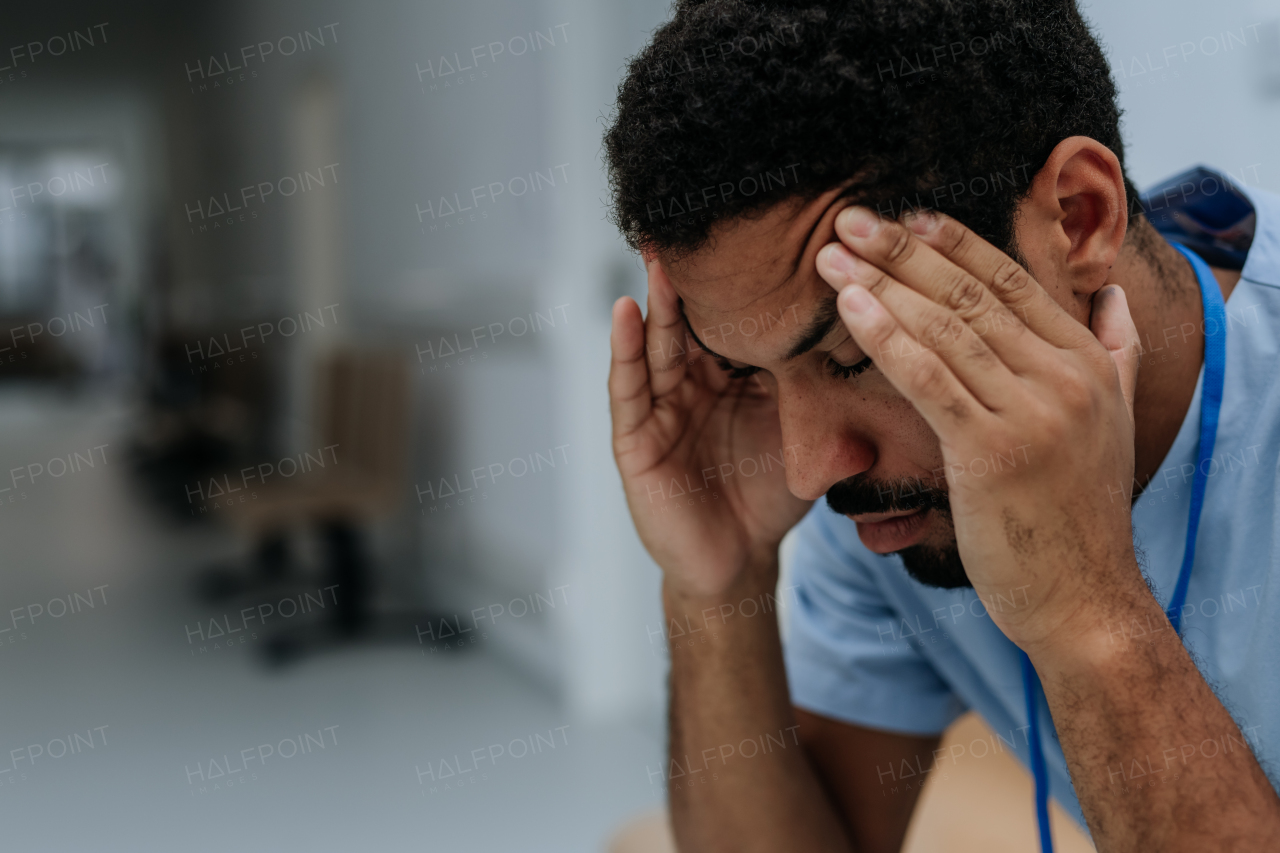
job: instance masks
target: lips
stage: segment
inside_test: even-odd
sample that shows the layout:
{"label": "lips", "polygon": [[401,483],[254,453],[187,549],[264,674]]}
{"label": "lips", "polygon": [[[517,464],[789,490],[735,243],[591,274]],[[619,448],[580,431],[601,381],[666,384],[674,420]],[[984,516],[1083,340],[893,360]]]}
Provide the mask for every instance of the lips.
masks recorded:
{"label": "lips", "polygon": [[859,536],[864,545],[874,553],[884,554],[894,552],[915,544],[924,536],[928,516],[931,510],[927,508],[918,508],[913,510],[884,513],[873,513],[847,516],[856,523]]}
{"label": "lips", "polygon": [[866,523],[873,524],[895,518],[900,518],[915,514],[922,508],[918,507],[913,509],[890,512],[878,513],[865,513],[847,516],[852,520],[860,524]]}

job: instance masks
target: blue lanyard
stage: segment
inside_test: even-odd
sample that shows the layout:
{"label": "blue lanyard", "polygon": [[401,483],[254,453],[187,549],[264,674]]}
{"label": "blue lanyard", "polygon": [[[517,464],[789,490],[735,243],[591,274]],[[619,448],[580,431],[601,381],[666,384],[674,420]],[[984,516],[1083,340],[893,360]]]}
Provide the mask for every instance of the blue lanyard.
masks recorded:
{"label": "blue lanyard", "polygon": [[[1217,431],[1223,394],[1226,356],[1226,322],[1224,301],[1216,280],[1207,264],[1197,255],[1174,242],[1174,247],[1187,258],[1195,270],[1202,298],[1204,318],[1204,377],[1202,387],[1199,442],[1194,476],[1184,557],[1171,601],[1166,613],[1175,631],[1181,633],[1181,618],[1194,560],[1198,529]],[[1031,767],[1034,780],[1036,809],[1041,851],[1051,853],[1053,849],[1049,820],[1048,772],[1044,752],[1038,711],[1042,689],[1034,668],[1025,652],[1020,652],[1031,749]]]}

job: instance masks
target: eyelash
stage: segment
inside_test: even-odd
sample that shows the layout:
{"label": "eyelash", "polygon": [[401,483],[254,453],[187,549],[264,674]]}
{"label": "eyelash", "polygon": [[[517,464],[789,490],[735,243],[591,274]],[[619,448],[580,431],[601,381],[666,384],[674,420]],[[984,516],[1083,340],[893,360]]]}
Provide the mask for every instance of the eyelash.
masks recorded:
{"label": "eyelash", "polygon": [[750,377],[760,371],[760,367],[748,366],[739,368],[732,365],[726,360],[722,359],[717,359],[717,363],[720,368],[727,373],[731,379],[737,379]]}
{"label": "eyelash", "polygon": [[829,373],[833,376],[840,378],[849,379],[858,376],[874,365],[870,357],[867,357],[862,360],[852,365],[843,365],[829,359],[827,361]]}
{"label": "eyelash", "polygon": [[[873,361],[869,356],[852,365],[842,365],[828,358],[827,364],[829,373],[834,377],[847,379],[854,378],[873,366]],[[759,372],[761,368],[752,366],[742,367],[735,367],[724,360],[718,360],[718,366],[734,379],[746,378]]]}

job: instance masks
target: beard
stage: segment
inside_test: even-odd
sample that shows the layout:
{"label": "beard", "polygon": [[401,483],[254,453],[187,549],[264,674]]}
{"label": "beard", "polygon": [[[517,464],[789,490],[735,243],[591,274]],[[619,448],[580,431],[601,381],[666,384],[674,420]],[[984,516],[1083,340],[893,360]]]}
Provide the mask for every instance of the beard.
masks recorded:
{"label": "beard", "polygon": [[[889,481],[875,481],[860,474],[834,484],[826,494],[828,506],[837,514],[848,515],[905,511],[919,509],[951,519],[949,497],[946,490],[932,486],[917,478],[901,478]],[[922,543],[910,546],[894,553],[901,557],[905,570],[915,580],[926,585],[945,589],[972,588],[953,537],[951,541],[941,546]]]}

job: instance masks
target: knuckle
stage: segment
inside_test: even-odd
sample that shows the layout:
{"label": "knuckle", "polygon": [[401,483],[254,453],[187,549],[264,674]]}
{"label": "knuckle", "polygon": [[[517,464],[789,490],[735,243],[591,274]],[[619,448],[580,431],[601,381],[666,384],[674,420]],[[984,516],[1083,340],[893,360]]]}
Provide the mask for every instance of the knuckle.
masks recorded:
{"label": "knuckle", "polygon": [[1029,331],[1027,327],[1017,315],[1001,304],[993,322],[994,328],[1002,332],[1007,328],[1013,341],[1020,336]]}
{"label": "knuckle", "polygon": [[1047,447],[1062,447],[1073,438],[1068,424],[1052,406],[1043,401],[1037,400],[1026,404],[1026,419],[1033,427],[1033,431]]}
{"label": "knuckle", "polygon": [[888,317],[883,317],[876,321],[869,331],[871,343],[876,347],[877,354],[894,353],[893,339],[896,326],[894,321]]}
{"label": "knuckle", "polygon": [[991,290],[1004,301],[1015,301],[1027,291],[1031,280],[1028,272],[1016,262],[1007,258],[1002,261],[993,274],[991,284]]}
{"label": "knuckle", "polygon": [[1094,402],[1094,395],[1092,386],[1083,372],[1075,368],[1071,368],[1060,373],[1056,380],[1056,387],[1063,404],[1069,412],[1076,415],[1090,411]]}
{"label": "knuckle", "polygon": [[1055,447],[1063,447],[1069,445],[1074,437],[1061,420],[1052,419],[1045,423],[1040,432],[1044,437],[1046,444]]}
{"label": "knuckle", "polygon": [[978,336],[974,335],[970,338],[965,350],[965,355],[971,360],[981,366],[986,367],[992,367],[997,360],[994,352]]}
{"label": "knuckle", "polygon": [[941,349],[953,343],[963,335],[965,324],[954,317],[943,312],[939,311],[930,314],[927,330],[922,337],[928,342],[929,349]]}
{"label": "knuckle", "polygon": [[913,242],[911,234],[906,228],[896,224],[886,229],[886,236],[888,243],[885,253],[885,258],[888,262],[896,264],[904,261],[909,258],[913,250]]}
{"label": "knuckle", "polygon": [[1004,428],[991,431],[988,435],[987,446],[997,449],[998,451],[1016,447],[1021,443],[1017,434],[1011,429]]}
{"label": "knuckle", "polygon": [[935,234],[936,244],[944,255],[950,257],[967,252],[972,233],[957,221],[947,216],[938,216]]}
{"label": "knuckle", "polygon": [[954,421],[962,421],[967,420],[970,414],[969,407],[958,397],[954,397],[944,404],[943,409]]}
{"label": "knuckle", "polygon": [[979,281],[969,275],[961,275],[947,290],[945,301],[946,306],[961,316],[966,318],[974,314],[984,302],[986,295],[986,290]]}
{"label": "knuckle", "polygon": [[872,267],[871,269],[859,274],[858,283],[872,294],[878,298],[882,295],[883,291],[888,287],[892,280],[887,274],[877,268]]}
{"label": "knuckle", "polygon": [[947,380],[946,370],[940,360],[935,357],[923,358],[911,374],[911,385],[914,392],[919,395],[928,398],[939,398],[948,391],[949,386]]}

